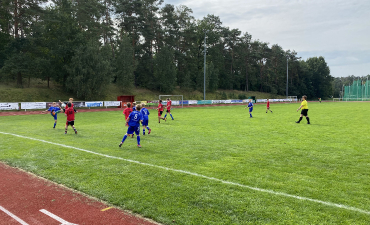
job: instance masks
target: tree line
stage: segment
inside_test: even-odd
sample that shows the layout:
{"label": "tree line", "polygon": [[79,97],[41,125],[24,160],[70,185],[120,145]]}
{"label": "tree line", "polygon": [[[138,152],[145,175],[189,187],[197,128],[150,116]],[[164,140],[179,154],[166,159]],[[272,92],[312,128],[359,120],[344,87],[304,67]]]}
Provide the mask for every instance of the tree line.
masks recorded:
{"label": "tree line", "polygon": [[202,91],[204,87],[204,46],[206,41],[206,90],[211,92],[221,89],[268,92],[273,95],[286,95],[287,73],[288,66],[288,75],[289,95],[300,96],[304,94],[311,98],[321,97],[325,98],[333,95],[333,78],[330,74],[330,69],[322,56],[301,60],[295,51],[286,51],[278,44],[270,45],[265,42],[253,39],[251,34],[223,26],[219,17],[215,15],[208,15],[202,19],[195,19],[190,8],[183,5],[177,6],[166,4],[160,0],[0,0],[0,80],[14,80],[20,88],[24,86],[27,79],[37,78],[58,83],[81,99],[93,99],[103,94],[108,84],[115,83],[123,90],[129,90],[136,87],[141,87],[169,94],[178,87],[186,91],[198,90]]}

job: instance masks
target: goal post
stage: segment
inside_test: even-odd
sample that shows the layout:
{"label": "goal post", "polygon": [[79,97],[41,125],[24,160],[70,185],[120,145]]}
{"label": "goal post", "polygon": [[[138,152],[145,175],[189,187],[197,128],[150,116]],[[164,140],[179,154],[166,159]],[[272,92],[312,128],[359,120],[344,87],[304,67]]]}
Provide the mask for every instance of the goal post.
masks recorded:
{"label": "goal post", "polygon": [[163,100],[167,100],[165,99],[170,98],[172,102],[172,106],[181,106],[181,108],[183,108],[183,104],[184,100],[183,99],[183,95],[159,95],[159,99]]}

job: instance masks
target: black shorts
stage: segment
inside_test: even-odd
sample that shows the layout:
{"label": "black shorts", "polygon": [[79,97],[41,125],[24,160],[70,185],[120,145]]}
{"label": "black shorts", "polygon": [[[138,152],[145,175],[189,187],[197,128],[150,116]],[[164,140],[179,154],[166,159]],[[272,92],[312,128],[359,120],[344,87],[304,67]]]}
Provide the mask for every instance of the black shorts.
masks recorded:
{"label": "black shorts", "polygon": [[66,125],[68,126],[71,125],[69,126],[74,126],[74,121],[67,121]]}
{"label": "black shorts", "polygon": [[159,114],[162,115],[163,113],[163,111],[159,111]]}
{"label": "black shorts", "polygon": [[303,116],[307,116],[308,110],[309,109],[303,109],[302,108],[301,113]]}
{"label": "black shorts", "polygon": [[165,112],[170,113],[170,110],[166,109],[168,110]]}

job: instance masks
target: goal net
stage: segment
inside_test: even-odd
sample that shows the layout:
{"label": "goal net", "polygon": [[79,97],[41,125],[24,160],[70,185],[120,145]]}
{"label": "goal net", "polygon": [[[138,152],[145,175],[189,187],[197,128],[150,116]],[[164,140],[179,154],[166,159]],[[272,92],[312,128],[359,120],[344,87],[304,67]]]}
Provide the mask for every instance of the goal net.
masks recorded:
{"label": "goal net", "polygon": [[162,101],[162,104],[165,105],[167,104],[167,99],[169,98],[172,102],[172,108],[183,108],[183,95],[159,95],[159,99],[163,100]]}

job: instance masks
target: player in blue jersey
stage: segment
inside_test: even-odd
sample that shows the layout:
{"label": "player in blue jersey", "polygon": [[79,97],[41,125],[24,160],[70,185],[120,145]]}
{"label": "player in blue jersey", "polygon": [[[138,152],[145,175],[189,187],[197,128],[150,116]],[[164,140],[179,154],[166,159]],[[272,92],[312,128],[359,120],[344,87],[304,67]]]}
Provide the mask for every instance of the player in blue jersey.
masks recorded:
{"label": "player in blue jersey", "polygon": [[143,120],[142,115],[140,111],[141,107],[139,104],[136,108],[137,111],[132,111],[127,119],[128,128],[127,132],[124,136],[121,143],[119,145],[120,148],[124,142],[129,134],[133,134],[135,132],[137,136],[137,141],[138,145],[137,146],[141,148],[140,141],[140,122],[144,121]]}
{"label": "player in blue jersey", "polygon": [[133,102],[132,105],[133,105],[132,110],[135,111],[138,110],[137,111],[141,111],[136,109],[136,102]]}
{"label": "player in blue jersey", "polygon": [[56,102],[53,102],[51,108],[50,106],[48,110],[45,111],[50,111],[50,115],[53,116],[55,122],[54,123],[53,129],[54,127],[55,129],[57,122],[57,114],[60,112],[61,108],[57,106]]}
{"label": "player in blue jersey", "polygon": [[252,99],[249,99],[249,102],[247,107],[245,107],[245,110],[248,106],[249,110],[250,118],[254,118],[252,116],[253,106]]}
{"label": "player in blue jersey", "polygon": [[150,113],[149,113],[148,109],[145,108],[145,104],[143,102],[141,105],[142,109],[140,111],[143,117],[142,125],[143,127],[143,135],[145,135],[145,128],[149,129],[148,130],[148,134],[152,133],[151,132],[151,130],[148,125],[149,119],[149,117],[148,117]]}

